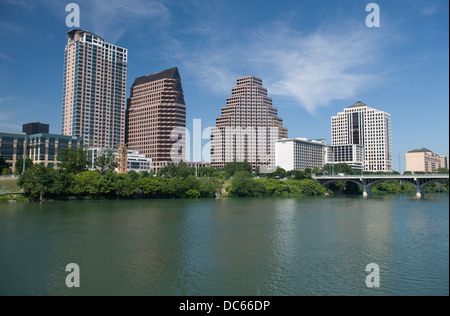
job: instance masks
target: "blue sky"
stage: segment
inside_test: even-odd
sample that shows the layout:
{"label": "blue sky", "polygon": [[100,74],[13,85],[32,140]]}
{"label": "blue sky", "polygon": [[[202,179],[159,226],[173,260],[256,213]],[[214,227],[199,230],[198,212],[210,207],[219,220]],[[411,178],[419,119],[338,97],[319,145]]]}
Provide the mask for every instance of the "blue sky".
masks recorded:
{"label": "blue sky", "polygon": [[[20,131],[23,123],[34,121],[48,122],[52,133],[61,133],[62,84],[64,53],[67,31],[65,6],[72,2],[79,4],[81,11],[81,28],[97,33],[109,42],[129,49],[127,95],[134,78],[177,66],[182,77],[187,107],[187,127],[192,130],[192,119],[202,119],[202,128],[213,126],[238,77],[255,75],[261,78],[291,137],[324,138],[331,143],[331,117],[359,100],[372,107],[392,113],[393,163],[396,170],[405,167],[405,152],[412,149],[426,147],[439,154],[449,154],[449,2],[445,0],[385,0],[381,1],[329,0],[316,1],[310,0],[165,0],[143,1],[91,0],[69,1],[47,0],[0,0],[0,131]],[[366,4],[376,1],[381,11],[381,27],[372,29],[366,26]]]}

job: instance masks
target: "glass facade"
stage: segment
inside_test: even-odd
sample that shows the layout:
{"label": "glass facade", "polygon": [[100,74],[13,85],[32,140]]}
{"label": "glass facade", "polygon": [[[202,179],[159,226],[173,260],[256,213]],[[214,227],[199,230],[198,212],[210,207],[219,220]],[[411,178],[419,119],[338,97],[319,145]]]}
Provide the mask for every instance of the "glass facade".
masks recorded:
{"label": "glass facade", "polygon": [[40,164],[53,167],[58,165],[57,156],[63,148],[79,148],[83,146],[83,142],[81,138],[69,136],[46,134],[26,135],[22,133],[8,133],[2,132],[0,135],[0,155],[14,168],[15,164],[17,160],[23,158],[25,147],[26,149],[26,157],[32,160],[34,164]]}

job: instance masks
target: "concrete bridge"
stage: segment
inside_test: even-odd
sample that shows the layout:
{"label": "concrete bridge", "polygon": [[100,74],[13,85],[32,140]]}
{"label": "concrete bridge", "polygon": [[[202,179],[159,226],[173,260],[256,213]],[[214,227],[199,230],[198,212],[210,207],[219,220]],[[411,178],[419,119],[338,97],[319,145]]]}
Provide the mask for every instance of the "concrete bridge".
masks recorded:
{"label": "concrete bridge", "polygon": [[396,180],[410,183],[417,187],[416,197],[420,198],[424,197],[424,189],[427,185],[438,181],[449,180],[449,174],[409,174],[405,175],[397,174],[391,175],[348,175],[326,176],[313,176],[313,178],[325,187],[334,182],[341,181],[348,181],[356,183],[363,187],[363,196],[366,197],[373,195],[371,189],[375,184],[385,181]]}

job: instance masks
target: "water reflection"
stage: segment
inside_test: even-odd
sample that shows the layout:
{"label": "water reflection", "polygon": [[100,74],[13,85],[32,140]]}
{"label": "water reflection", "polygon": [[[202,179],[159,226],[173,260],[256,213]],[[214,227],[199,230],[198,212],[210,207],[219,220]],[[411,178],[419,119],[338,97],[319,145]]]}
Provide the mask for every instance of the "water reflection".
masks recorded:
{"label": "water reflection", "polygon": [[[113,201],[0,205],[0,295],[252,295],[448,295],[448,251],[449,247],[448,210],[448,196],[442,195],[420,200],[399,196],[380,197],[369,199],[342,197],[294,199],[229,199],[188,201],[184,200]],[[68,289],[65,285],[65,265],[73,262],[79,264],[81,269],[81,289]],[[379,264],[381,271],[381,288],[376,290],[365,287],[366,265],[373,262]]]}

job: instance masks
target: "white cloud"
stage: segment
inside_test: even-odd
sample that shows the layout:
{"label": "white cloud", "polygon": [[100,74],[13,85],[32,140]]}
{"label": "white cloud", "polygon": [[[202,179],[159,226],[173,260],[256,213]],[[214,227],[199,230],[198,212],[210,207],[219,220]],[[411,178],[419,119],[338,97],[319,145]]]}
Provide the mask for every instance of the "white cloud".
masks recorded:
{"label": "white cloud", "polygon": [[333,100],[358,98],[362,90],[371,86],[379,80],[380,76],[374,69],[381,54],[384,44],[380,38],[380,33],[357,24],[348,24],[321,29],[307,34],[294,29],[286,22],[270,23],[246,33],[243,37],[232,40],[225,38],[221,41],[216,39],[187,52],[180,61],[197,79],[202,86],[206,86],[216,92],[229,95],[237,77],[248,75],[255,75],[263,78],[263,83],[269,90],[269,95],[277,96],[288,103],[302,106],[312,114],[320,107],[326,106]]}
{"label": "white cloud", "polygon": [[303,34],[285,25],[281,24],[268,30],[264,29],[259,32],[259,38],[256,42],[254,51],[256,55],[255,62],[266,80],[271,93],[295,101],[312,113],[319,107],[326,106],[333,100],[355,98],[361,90],[377,80],[378,75],[372,72],[370,67],[377,60],[381,43],[376,34],[355,27],[332,30],[320,30],[311,34]]}

